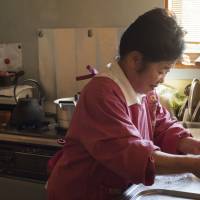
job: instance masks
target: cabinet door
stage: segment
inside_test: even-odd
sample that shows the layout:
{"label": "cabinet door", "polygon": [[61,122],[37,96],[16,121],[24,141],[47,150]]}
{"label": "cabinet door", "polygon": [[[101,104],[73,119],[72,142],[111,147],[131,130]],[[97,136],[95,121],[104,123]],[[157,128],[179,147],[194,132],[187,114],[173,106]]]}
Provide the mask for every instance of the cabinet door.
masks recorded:
{"label": "cabinet door", "polygon": [[[96,67],[97,56],[96,51],[96,34],[94,29],[84,28],[80,28],[82,29],[76,29],[76,38],[75,36],[76,44],[76,49],[74,53],[76,56],[77,71],[76,76],[79,76],[89,74],[88,70],[86,68],[87,65],[95,66]],[[77,92],[80,92],[84,86],[85,85],[86,85],[89,80],[88,78],[87,80],[85,80],[77,81]]]}
{"label": "cabinet door", "polygon": [[76,93],[81,91],[84,86],[89,80],[80,81],[76,81],[76,76],[84,75],[89,73],[86,69],[86,65],[90,65],[101,71],[101,70],[107,63],[112,62],[113,58],[117,55],[117,51],[121,29],[119,28],[68,28],[64,29],[46,29],[42,30],[43,34],[43,37],[39,38],[39,68],[41,81],[44,88],[47,94],[47,99],[52,99],[72,96]]}
{"label": "cabinet door", "polygon": [[21,178],[13,177],[14,178],[10,177],[6,178],[7,177],[0,177],[0,198],[3,200],[45,200],[46,198],[45,183],[40,183],[36,181],[32,180],[26,180]]}
{"label": "cabinet door", "polygon": [[55,74],[54,55],[54,49],[53,45],[54,39],[54,32],[50,30],[46,29],[41,31],[41,32],[43,35],[43,37],[39,37],[38,40],[38,44],[39,50],[38,48],[39,56],[39,69],[40,81],[45,90],[45,95],[47,99],[52,100],[56,98],[56,87]]}
{"label": "cabinet door", "polygon": [[108,63],[113,62],[113,59],[117,56],[118,52],[118,45],[120,37],[120,29],[118,28],[97,28],[95,29],[96,35],[96,52],[97,58],[96,62],[98,66],[98,69],[101,71]]}
{"label": "cabinet door", "polygon": [[76,70],[75,43],[75,29],[43,29],[42,32],[42,37],[39,37],[39,67],[40,79],[45,91],[48,100],[55,100],[53,99],[69,96],[73,96],[76,90],[76,80],[75,82]]}
{"label": "cabinet door", "polygon": [[[100,71],[110,62],[112,62],[114,58],[117,54],[117,51],[119,39],[119,28],[86,28],[82,29],[77,29],[76,32],[76,52],[75,52],[77,60],[77,74],[78,76],[86,74],[88,74],[88,72],[86,68],[87,65],[90,65]],[[89,80],[82,80],[84,81],[79,81],[77,84],[78,91],[81,91],[82,89],[86,84]]]}
{"label": "cabinet door", "polygon": [[77,89],[77,87],[75,78],[77,70],[76,59],[76,53],[75,55],[76,49],[76,33],[75,29],[61,29],[59,30],[55,30],[54,33],[54,53],[55,63],[54,63],[56,70],[55,79],[56,77],[56,82],[57,98],[72,96],[74,95]]}

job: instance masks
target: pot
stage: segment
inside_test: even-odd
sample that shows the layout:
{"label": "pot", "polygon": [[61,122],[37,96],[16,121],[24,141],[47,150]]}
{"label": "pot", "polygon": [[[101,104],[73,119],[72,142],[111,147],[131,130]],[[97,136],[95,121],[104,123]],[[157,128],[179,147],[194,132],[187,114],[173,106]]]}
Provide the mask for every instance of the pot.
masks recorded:
{"label": "pot", "polygon": [[75,97],[70,97],[57,99],[53,102],[58,105],[59,108],[56,110],[58,122],[60,127],[67,129],[68,128],[74,111],[78,98],[78,97],[76,94]]}
{"label": "pot", "polygon": [[45,115],[42,106],[44,95],[43,91],[39,83],[35,80],[31,79],[26,79],[28,80],[24,80],[23,84],[30,84],[35,86],[32,88],[36,88],[37,90],[37,97],[31,97],[27,96],[26,98],[20,98],[19,96],[17,100],[17,96],[16,92],[17,84],[15,85],[14,90],[14,97],[16,102],[16,106],[13,111],[12,113],[11,120],[11,125],[16,127],[19,129],[23,128],[24,127],[29,127],[38,128],[42,126],[45,120]]}
{"label": "pot", "polygon": [[0,87],[5,87],[9,86],[14,85],[17,83],[19,77],[23,75],[24,75],[24,71],[13,72],[9,71],[0,71]]}

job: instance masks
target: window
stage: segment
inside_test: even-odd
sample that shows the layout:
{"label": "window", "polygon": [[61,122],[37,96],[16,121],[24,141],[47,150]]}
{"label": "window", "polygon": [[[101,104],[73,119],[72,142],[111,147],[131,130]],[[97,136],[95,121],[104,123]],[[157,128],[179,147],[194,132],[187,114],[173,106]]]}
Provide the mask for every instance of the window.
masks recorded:
{"label": "window", "polygon": [[200,42],[200,25],[199,21],[200,17],[200,1],[198,0],[168,0],[168,8],[176,13],[177,20],[181,26],[185,29],[187,33],[185,39],[189,42]]}
{"label": "window", "polygon": [[180,26],[182,26],[186,33],[185,37],[186,45],[185,53],[191,57],[191,62],[193,62],[194,63],[196,58],[200,55],[200,25],[199,21],[200,17],[200,1],[198,0],[166,0],[165,3],[166,7],[170,10],[174,12],[177,18],[177,20]]}

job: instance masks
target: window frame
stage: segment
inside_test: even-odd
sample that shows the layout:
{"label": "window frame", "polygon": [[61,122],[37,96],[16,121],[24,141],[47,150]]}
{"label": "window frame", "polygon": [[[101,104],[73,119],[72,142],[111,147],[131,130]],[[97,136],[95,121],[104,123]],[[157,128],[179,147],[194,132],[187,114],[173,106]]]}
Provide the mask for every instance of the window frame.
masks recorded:
{"label": "window frame", "polygon": [[[189,64],[191,65],[186,65],[182,63],[177,63],[175,67],[176,68],[199,68],[200,66],[194,63]],[[169,8],[168,4],[169,6],[169,1],[168,0],[164,0],[164,8],[168,9]],[[192,41],[194,42],[189,41],[185,43],[188,44],[200,44],[200,42],[198,42]],[[198,57],[200,54],[198,53],[193,53],[194,55],[194,57]],[[190,53],[186,53],[188,52],[184,53],[186,55],[190,56]]]}

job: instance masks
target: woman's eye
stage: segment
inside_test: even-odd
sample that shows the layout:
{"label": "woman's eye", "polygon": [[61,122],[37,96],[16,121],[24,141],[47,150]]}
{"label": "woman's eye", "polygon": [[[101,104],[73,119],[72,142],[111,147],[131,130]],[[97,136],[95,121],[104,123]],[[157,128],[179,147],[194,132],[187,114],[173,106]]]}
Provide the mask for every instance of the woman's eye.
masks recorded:
{"label": "woman's eye", "polygon": [[165,71],[160,71],[158,72],[160,76],[161,75],[165,75],[170,71],[168,70],[163,70]]}

